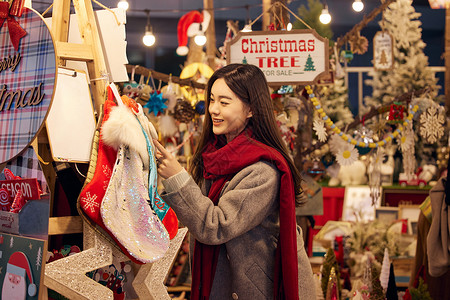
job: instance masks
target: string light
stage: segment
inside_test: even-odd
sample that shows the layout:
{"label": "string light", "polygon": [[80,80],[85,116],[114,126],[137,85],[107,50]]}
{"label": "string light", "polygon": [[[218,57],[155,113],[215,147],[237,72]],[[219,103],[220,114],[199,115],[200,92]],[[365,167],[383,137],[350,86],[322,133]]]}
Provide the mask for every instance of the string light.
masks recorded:
{"label": "string light", "polygon": [[364,2],[363,4],[362,0],[354,0],[353,4],[352,2],[352,7],[354,11],[359,12],[361,12],[364,8]]}
{"label": "string light", "polygon": [[331,21],[331,14],[330,16],[328,9],[328,7],[325,3],[325,6],[319,18],[319,19],[322,24],[329,24]]}
{"label": "string light", "polygon": [[205,35],[204,34],[203,27],[202,29],[202,25],[200,22],[199,29],[199,34],[196,35],[194,39],[195,43],[199,46],[202,46],[206,44],[207,39]]}
{"label": "string light", "polygon": [[125,11],[128,10],[129,6],[129,2],[128,4],[127,0],[120,0],[118,3],[117,7],[120,8],[124,9]]}
{"label": "string light", "polygon": [[152,28],[150,24],[150,10],[145,10],[147,14],[147,23],[145,29],[145,33],[142,40],[145,46],[150,47],[154,45],[156,40],[156,39],[152,31]]}

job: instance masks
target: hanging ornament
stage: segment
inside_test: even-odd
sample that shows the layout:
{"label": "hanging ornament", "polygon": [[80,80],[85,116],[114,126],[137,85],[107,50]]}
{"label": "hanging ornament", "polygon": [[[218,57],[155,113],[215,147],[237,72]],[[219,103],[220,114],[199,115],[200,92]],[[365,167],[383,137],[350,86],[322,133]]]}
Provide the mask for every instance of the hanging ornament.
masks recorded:
{"label": "hanging ornament", "polygon": [[372,204],[375,204],[379,198],[381,193],[381,166],[383,161],[384,155],[384,150],[381,148],[379,148],[373,153],[368,170],[369,183],[370,193],[372,200]]}
{"label": "hanging ornament", "polygon": [[321,142],[325,142],[327,139],[327,133],[323,121],[319,119],[315,119],[313,123],[313,128],[315,131],[319,141]]}
{"label": "hanging ornament", "polygon": [[[354,139],[359,143],[355,144],[358,145],[362,143],[367,144],[372,143],[374,142],[373,137],[373,131],[364,126],[364,122],[363,125],[360,129],[354,131]],[[372,149],[368,148],[365,148],[359,147],[357,146],[358,151],[361,155],[365,155],[366,154]]]}
{"label": "hanging ornament", "polygon": [[159,91],[155,91],[155,92],[151,94],[150,99],[143,107],[149,109],[149,113],[153,112],[156,117],[160,112],[162,113],[167,106],[163,103],[167,101],[168,100],[163,98],[163,94]]}
{"label": "hanging ornament", "polygon": [[178,100],[178,101],[174,109],[174,118],[178,121],[184,123],[188,123],[194,118],[195,112],[194,108],[192,106],[188,101],[182,100]]}
{"label": "hanging ornament", "polygon": [[369,129],[363,125],[359,130],[355,130],[354,133],[354,137],[356,141],[366,143],[373,143],[373,131]]}
{"label": "hanging ornament", "polygon": [[400,123],[403,122],[404,116],[405,108],[401,103],[395,102],[392,105],[391,103],[388,119],[390,124]]}
{"label": "hanging ornament", "polygon": [[172,74],[169,75],[169,80],[168,84],[161,89],[164,98],[168,100],[166,104],[168,107],[166,108],[172,112],[177,102],[177,87],[178,87],[172,80]]}
{"label": "hanging ornament", "polygon": [[326,295],[326,300],[339,300],[339,293],[337,283],[337,279],[336,274],[335,267],[332,267],[329,278]]}
{"label": "hanging ornament", "polygon": [[[406,179],[404,180],[409,180],[413,178],[415,171],[416,166],[415,149],[414,144],[411,145],[411,146],[406,149],[402,149],[403,172],[399,175],[402,176]],[[413,137],[414,135],[414,131],[412,127],[412,123],[405,127],[405,134],[410,136]],[[412,137],[412,143],[414,143],[414,139]]]}
{"label": "hanging ornament", "polygon": [[440,114],[439,110],[435,106],[431,106],[424,112],[420,116],[420,129],[419,134],[424,138],[426,142],[431,144],[436,142],[443,136],[444,132],[444,125],[445,119],[443,114]]}
{"label": "hanging ornament", "polygon": [[373,61],[374,65],[374,69],[377,71],[389,70],[393,68],[394,55],[393,48],[393,38],[388,32],[384,31],[380,31],[375,34],[373,41],[373,49],[374,57]]}
{"label": "hanging ornament", "polygon": [[362,55],[363,54],[368,51],[368,41],[366,37],[360,35],[360,32],[357,32],[357,33],[353,35],[349,41],[351,51],[354,53]]}

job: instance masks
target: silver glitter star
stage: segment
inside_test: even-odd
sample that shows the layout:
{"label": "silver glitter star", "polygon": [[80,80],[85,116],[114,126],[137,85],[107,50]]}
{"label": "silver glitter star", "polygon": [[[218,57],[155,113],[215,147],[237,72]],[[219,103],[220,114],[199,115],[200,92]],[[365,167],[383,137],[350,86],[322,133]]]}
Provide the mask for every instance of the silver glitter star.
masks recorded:
{"label": "silver glitter star", "polygon": [[187,228],[180,228],[177,234],[170,242],[169,248],[163,257],[157,261],[151,264],[146,264],[141,266],[132,284],[140,299],[156,300],[163,299],[171,299],[168,294],[166,286],[164,285],[164,281],[170,271],[172,264],[176,257],[183,240],[187,232]]}
{"label": "silver glitter star", "polygon": [[84,251],[66,257],[47,264],[45,268],[45,277],[44,282],[46,286],[71,299],[113,299],[113,291],[86,276],[86,273],[112,264],[114,258],[120,261],[130,260],[114,246],[111,241],[100,235],[84,222],[83,227]]}

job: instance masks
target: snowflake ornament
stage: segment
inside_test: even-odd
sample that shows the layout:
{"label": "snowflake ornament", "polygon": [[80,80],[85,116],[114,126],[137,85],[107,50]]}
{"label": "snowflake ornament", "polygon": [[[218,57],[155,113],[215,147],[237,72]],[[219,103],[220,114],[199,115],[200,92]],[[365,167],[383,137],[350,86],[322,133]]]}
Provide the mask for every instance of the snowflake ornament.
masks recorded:
{"label": "snowflake ornament", "polygon": [[336,159],[338,163],[342,166],[347,166],[352,165],[357,159],[358,161],[359,154],[357,150],[354,146],[349,144],[347,147],[341,148],[338,152],[336,156]]}
{"label": "snowflake ornament", "polygon": [[156,116],[157,116],[159,112],[163,112],[167,107],[166,103],[165,105],[164,103],[168,100],[163,98],[163,94],[160,92],[154,91],[156,92],[152,93],[149,100],[143,107],[149,109],[149,113],[152,112]]}
{"label": "snowflake ornament", "polygon": [[313,123],[313,129],[315,130],[316,134],[317,135],[320,142],[325,142],[327,138],[327,134],[326,129],[322,120],[316,119]]}
{"label": "snowflake ornament", "polygon": [[445,120],[443,115],[439,113],[439,110],[435,106],[431,106],[424,112],[420,116],[420,129],[419,134],[424,138],[427,143],[434,143],[443,136],[444,132],[444,124]]}

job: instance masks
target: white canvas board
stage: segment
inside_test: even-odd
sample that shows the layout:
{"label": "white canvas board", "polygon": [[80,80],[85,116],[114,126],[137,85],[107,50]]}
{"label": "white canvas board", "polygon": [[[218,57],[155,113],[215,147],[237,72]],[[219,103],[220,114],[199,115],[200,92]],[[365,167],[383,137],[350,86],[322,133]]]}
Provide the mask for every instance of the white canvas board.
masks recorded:
{"label": "white canvas board", "polygon": [[93,107],[86,74],[82,71],[78,71],[62,68],[58,68],[57,86],[56,87],[52,105],[46,121],[46,125],[53,158],[58,161],[89,162],[91,147],[96,125]]}
{"label": "white canvas board", "polygon": [[[126,65],[128,61],[126,54],[126,45],[127,47],[125,26],[126,22],[126,14],[125,10],[118,8],[112,9],[113,13],[107,10],[98,10],[94,12],[96,19],[104,56],[109,77],[109,81],[114,82],[120,82],[129,81]],[[79,32],[77,16],[71,13],[69,27],[69,36],[68,41],[72,43],[81,43],[81,37]],[[72,61],[68,61],[66,65],[69,68],[80,70],[82,70],[88,75],[87,67],[85,62]],[[51,29],[51,18],[45,18],[46,21]]]}
{"label": "white canvas board", "polygon": [[345,191],[343,208],[342,215],[342,221],[361,221],[366,222],[371,221],[375,219],[375,209],[380,206],[380,199],[377,199],[375,206],[372,203],[372,199],[370,195],[370,186],[346,186]]}

